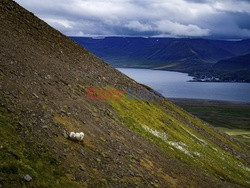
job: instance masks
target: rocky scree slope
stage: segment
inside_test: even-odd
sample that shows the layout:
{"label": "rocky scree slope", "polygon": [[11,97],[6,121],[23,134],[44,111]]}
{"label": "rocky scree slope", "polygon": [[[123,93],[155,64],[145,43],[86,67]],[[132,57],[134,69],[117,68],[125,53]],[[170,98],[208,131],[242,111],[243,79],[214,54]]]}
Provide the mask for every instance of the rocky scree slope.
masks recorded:
{"label": "rocky scree slope", "polygon": [[[108,65],[62,34],[54,29],[14,2],[9,0],[0,0],[0,7],[0,150],[0,185],[4,187],[145,187],[244,187],[249,186],[249,155],[248,148],[196,118],[188,114],[165,99],[161,101],[86,101],[86,88],[91,87],[123,89],[129,88],[150,89],[137,83]],[[71,131],[78,132],[82,131],[86,134],[83,142],[75,142],[68,139],[66,134]]]}

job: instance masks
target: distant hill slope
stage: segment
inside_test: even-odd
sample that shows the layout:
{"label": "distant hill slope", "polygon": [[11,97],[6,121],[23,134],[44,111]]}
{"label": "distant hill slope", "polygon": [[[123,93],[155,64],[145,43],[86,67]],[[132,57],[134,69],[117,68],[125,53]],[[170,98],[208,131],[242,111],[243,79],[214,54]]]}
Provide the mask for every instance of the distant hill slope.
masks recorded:
{"label": "distant hill slope", "polygon": [[250,81],[250,53],[245,55],[222,60],[216,63],[213,67],[217,72],[221,72],[221,74],[229,76],[229,75],[243,79],[246,79],[249,83]]}
{"label": "distant hill slope", "polygon": [[103,39],[98,39],[79,37],[70,37],[74,40],[85,47],[96,55],[102,58],[115,67],[133,67],[156,68],[171,70],[175,70],[187,72],[209,68],[210,68],[212,64],[223,59],[245,54],[250,52],[250,40],[234,41],[211,40],[203,39],[186,39],[164,38],[140,38],[118,37],[107,37]]}
{"label": "distant hill slope", "polygon": [[[21,7],[11,0],[0,0],[0,135],[0,187],[146,187],[249,187],[250,171],[249,148],[215,129],[206,123],[180,109],[165,99],[144,101],[140,100],[87,100],[86,88],[120,89],[125,91],[128,87],[146,91],[152,91],[149,87],[142,86],[113,68],[92,54]],[[70,131],[86,133],[83,142],[77,142],[69,139],[68,135]]]}
{"label": "distant hill slope", "polygon": [[214,65],[214,68],[218,69],[229,70],[227,71],[234,70],[232,71],[241,70],[249,69],[250,67],[250,53],[245,55],[222,60],[218,62]]}

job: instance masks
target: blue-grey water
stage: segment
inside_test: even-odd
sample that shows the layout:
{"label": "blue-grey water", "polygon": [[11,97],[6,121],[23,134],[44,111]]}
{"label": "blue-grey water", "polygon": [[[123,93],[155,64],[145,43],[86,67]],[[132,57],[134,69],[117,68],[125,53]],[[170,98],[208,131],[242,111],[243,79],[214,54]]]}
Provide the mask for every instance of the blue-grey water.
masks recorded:
{"label": "blue-grey water", "polygon": [[215,83],[209,82],[187,82],[193,78],[185,73],[181,73],[177,72],[156,70],[144,69],[120,68],[118,70],[140,83],[147,85],[152,88],[156,90],[165,96],[169,98],[182,98],[203,99],[220,100],[229,101],[250,102],[250,83],[224,83],[220,82]]}

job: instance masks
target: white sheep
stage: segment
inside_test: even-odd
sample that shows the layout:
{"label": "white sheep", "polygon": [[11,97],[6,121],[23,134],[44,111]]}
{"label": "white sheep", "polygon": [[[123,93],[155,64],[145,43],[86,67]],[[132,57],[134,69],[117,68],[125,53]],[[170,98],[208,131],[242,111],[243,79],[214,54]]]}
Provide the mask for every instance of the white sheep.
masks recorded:
{"label": "white sheep", "polygon": [[78,133],[72,132],[71,131],[69,136],[72,140],[81,141],[82,141],[84,137],[84,133],[82,132]]}

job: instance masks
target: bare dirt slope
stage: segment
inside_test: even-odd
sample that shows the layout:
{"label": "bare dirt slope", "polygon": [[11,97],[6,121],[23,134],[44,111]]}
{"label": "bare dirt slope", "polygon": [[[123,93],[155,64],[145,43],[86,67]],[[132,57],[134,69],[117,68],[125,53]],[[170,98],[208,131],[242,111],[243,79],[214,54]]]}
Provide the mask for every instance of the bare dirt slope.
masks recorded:
{"label": "bare dirt slope", "polygon": [[[124,89],[129,88],[148,89],[125,76],[72,41],[12,1],[8,0],[0,0],[0,7],[0,152],[0,185],[4,187],[156,187],[238,187],[249,186],[249,154],[244,146],[222,133],[218,132],[200,120],[188,114],[166,100],[160,101],[90,101],[86,100],[86,88],[92,87]],[[71,131],[83,131],[85,135],[84,141],[80,143],[69,140],[66,135]]]}

